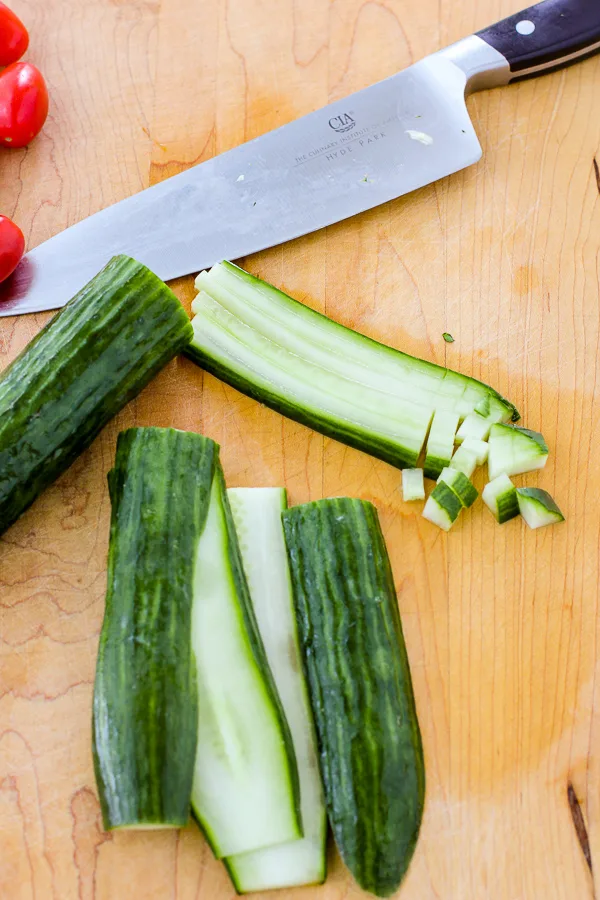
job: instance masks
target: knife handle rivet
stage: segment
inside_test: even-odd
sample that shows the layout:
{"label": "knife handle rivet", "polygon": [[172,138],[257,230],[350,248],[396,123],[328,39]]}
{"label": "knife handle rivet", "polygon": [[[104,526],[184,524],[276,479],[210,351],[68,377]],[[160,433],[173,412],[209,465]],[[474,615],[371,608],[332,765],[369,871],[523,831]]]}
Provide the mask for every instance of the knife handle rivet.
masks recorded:
{"label": "knife handle rivet", "polygon": [[533,33],[536,28],[535,23],[529,20],[523,20],[518,22],[516,26],[516,30],[519,34],[524,35],[529,35]]}

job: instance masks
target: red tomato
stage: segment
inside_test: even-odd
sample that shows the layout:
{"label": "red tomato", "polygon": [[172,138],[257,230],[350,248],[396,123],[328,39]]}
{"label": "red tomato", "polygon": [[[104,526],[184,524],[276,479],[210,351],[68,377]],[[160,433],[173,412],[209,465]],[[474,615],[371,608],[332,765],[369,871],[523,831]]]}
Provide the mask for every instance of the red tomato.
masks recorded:
{"label": "red tomato", "polygon": [[25,246],[25,242],[23,234],[18,226],[5,216],[0,215],[0,282],[6,279],[14,271],[24,252]]}
{"label": "red tomato", "polygon": [[18,17],[0,0],[0,67],[7,66],[15,62],[21,58],[27,49],[29,42],[28,32]]}
{"label": "red tomato", "polygon": [[18,62],[9,66],[0,73],[0,146],[18,148],[26,146],[39,132],[43,126],[48,112],[48,93],[44,78],[36,67],[28,63]]}

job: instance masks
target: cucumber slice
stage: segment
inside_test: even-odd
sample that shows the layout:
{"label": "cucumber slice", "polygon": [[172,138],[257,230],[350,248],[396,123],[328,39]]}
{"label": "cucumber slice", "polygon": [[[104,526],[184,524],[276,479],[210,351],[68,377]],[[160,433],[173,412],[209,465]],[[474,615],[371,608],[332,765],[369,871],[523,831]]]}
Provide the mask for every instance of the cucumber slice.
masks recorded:
{"label": "cucumber slice", "polygon": [[549,493],[542,489],[525,487],[517,489],[518,504],[520,513],[530,528],[535,529],[548,525],[564,522],[564,516],[554,500]]}
{"label": "cucumber slice", "polygon": [[228,857],[224,861],[239,893],[322,883],[326,873],[326,817],[313,718],[303,671],[286,550],[280,514],[287,507],[286,490],[281,488],[237,488],[227,490],[254,609],[268,660],[292,734],[300,781],[301,807],[304,835],[301,839],[251,852]]}
{"label": "cucumber slice", "polygon": [[453,454],[455,438],[460,419],[458,414],[437,409],[433,419],[427,443],[424,471],[425,476],[432,479],[437,479],[443,468],[447,467]]}
{"label": "cucumber slice", "polygon": [[362,888],[379,896],[389,896],[398,888],[412,858],[422,819],[425,784],[423,752],[410,675],[391,569],[375,508],[368,502],[338,497],[292,508],[282,514],[302,647],[317,728],[321,764],[330,821],[342,858]]}
{"label": "cucumber slice", "polygon": [[460,499],[450,486],[443,482],[438,482],[426,502],[422,516],[445,531],[449,531],[461,512],[463,505]]}
{"label": "cucumber slice", "polygon": [[213,481],[207,521],[196,553],[192,618],[192,646],[196,662],[198,690],[198,740],[191,800],[193,809],[218,859],[280,843],[292,841],[302,836],[299,808],[299,785],[291,735],[274,685],[253,611],[220,466]]}
{"label": "cucumber slice", "polygon": [[403,501],[408,502],[425,499],[424,474],[423,469],[404,469],[402,472],[402,479]]}
{"label": "cucumber slice", "polygon": [[49,484],[55,481],[92,442],[109,420],[137,395],[162,367],[187,345],[193,334],[187,314],[171,290],[145,266],[125,256],[117,256],[112,259],[38,334],[0,376],[0,533],[7,529]]}
{"label": "cucumber slice", "polygon": [[461,443],[466,439],[470,439],[484,441],[488,439],[492,423],[489,419],[481,415],[477,411],[466,416],[459,429],[456,435],[456,443]]}
{"label": "cucumber slice", "polygon": [[489,452],[489,445],[484,441],[471,438],[466,438],[461,445],[464,450],[473,453],[476,457],[478,467],[479,466],[483,465],[488,458]]}
{"label": "cucumber slice", "polygon": [[502,524],[519,515],[519,506],[517,494],[517,490],[507,475],[502,474],[486,485],[482,493],[482,499],[495,517],[498,523]]}
{"label": "cucumber slice", "polygon": [[93,754],[95,773],[105,829],[183,827],[188,821],[196,745],[197,693],[191,645],[191,617],[194,556],[208,513],[210,491],[218,453],[217,445],[200,435],[159,428],[133,428],[119,434],[114,469],[108,474],[112,509],[108,563],[108,579],[105,614],[99,643],[93,702]]}
{"label": "cucumber slice", "polygon": [[464,447],[464,442],[456,451],[450,461],[449,466],[462,472],[469,480],[478,465],[476,453]]}
{"label": "cucumber slice", "polygon": [[492,426],[490,433],[488,467],[490,481],[502,474],[517,475],[544,468],[548,457],[548,448],[544,439],[540,433],[516,426],[510,426],[503,423],[499,423]]}
{"label": "cucumber slice", "polygon": [[199,275],[196,284],[201,291],[194,301],[194,338],[186,353],[208,371],[261,402],[306,425],[401,468],[414,467],[422,449],[435,411],[442,409],[465,417],[484,399],[489,406],[490,419],[499,416],[504,422],[519,416],[514,407],[489,388],[475,380],[396,351],[333,322],[231,264],[222,263]]}
{"label": "cucumber slice", "polygon": [[443,482],[449,486],[458,497],[463,507],[468,508],[474,503],[478,496],[478,491],[469,479],[464,473],[451,467],[443,468],[437,483]]}

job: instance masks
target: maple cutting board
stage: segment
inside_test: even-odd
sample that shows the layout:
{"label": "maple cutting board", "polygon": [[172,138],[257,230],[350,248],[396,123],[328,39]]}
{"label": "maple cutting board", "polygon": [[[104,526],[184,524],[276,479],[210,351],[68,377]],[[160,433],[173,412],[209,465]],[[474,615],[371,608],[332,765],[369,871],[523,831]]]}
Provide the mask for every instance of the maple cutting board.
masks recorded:
{"label": "maple cutting board", "polygon": [[[567,524],[531,533],[519,519],[499,528],[479,502],[447,537],[420,517],[420,505],[402,503],[397,470],[283,419],[178,358],[108,426],[89,451],[0,540],[0,896],[12,900],[231,900],[234,891],[193,825],[181,832],[105,835],[101,825],[90,756],[90,714],[96,647],[103,610],[109,505],[106,482],[120,428],[151,424],[200,430],[220,442],[229,485],[287,485],[292,503],[343,493],[371,499],[379,509],[393,564],[423,733],[427,768],[427,804],[418,848],[400,900],[591,900],[600,863],[600,682],[599,577],[600,501],[600,305],[600,59],[591,59],[564,72],[471,98],[469,105],[486,154],[478,166],[343,224],[244,261],[248,268],[329,315],[382,341],[481,378],[514,400],[528,426],[544,432],[552,452],[545,471],[517,480],[550,489],[567,515]],[[0,210],[20,223],[31,246],[113,201],[385,76],[518,8],[516,0],[47,0],[12,0],[32,32],[29,59],[43,68],[53,101],[46,129],[30,149],[0,155]],[[332,849],[327,886],[281,893],[281,900],[339,900],[360,897]],[[0,369],[6,365],[48,319],[41,315],[0,321]],[[186,305],[193,296],[191,278],[175,286]]]}

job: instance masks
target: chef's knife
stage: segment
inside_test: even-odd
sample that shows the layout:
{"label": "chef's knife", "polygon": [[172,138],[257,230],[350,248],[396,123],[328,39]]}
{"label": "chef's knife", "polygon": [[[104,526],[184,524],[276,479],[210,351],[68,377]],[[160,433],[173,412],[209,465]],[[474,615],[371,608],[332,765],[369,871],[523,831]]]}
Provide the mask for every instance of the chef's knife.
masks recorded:
{"label": "chef's knife", "polygon": [[62,307],[115,253],[127,253],[150,267],[164,280],[199,271],[223,259],[235,259],[317,230],[398,197],[477,162],[482,151],[467,111],[465,98],[471,92],[505,84],[565,66],[600,50],[600,0],[546,0],[428,57],[396,75],[205,162],[99,212],[59,233],[27,254],[10,280],[0,287],[0,317]]}

